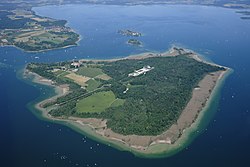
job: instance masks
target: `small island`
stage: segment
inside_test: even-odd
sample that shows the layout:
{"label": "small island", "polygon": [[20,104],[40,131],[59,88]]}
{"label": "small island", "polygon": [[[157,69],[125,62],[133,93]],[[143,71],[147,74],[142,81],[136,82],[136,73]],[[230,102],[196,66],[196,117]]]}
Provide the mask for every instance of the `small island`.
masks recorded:
{"label": "small island", "polygon": [[136,39],[129,39],[127,42],[127,44],[135,46],[142,46],[142,42]]}
{"label": "small island", "polygon": [[42,116],[51,120],[62,122],[97,140],[123,150],[130,151],[136,155],[147,157],[164,156],[172,154],[172,152],[180,151],[192,132],[199,125],[202,115],[206,112],[206,108],[213,97],[212,95],[223,81],[229,72],[229,68],[206,62],[198,56],[195,52],[181,48],[173,47],[169,51],[162,53],[148,53],[126,57],[121,59],[101,60],[82,60],[67,62],[49,63],[29,63],[25,69],[24,76],[33,78],[33,82],[54,86],[60,92],[57,96],[47,99],[36,104],[36,108],[42,112]]}
{"label": "small island", "polygon": [[244,16],[239,17],[242,18],[240,19],[246,20],[250,19],[250,11],[237,11],[235,12]]}
{"label": "small island", "polygon": [[124,36],[138,37],[142,36],[143,35],[139,32],[137,32],[130,30],[118,30],[118,33]]}
{"label": "small island", "polygon": [[77,43],[80,39],[79,35],[70,28],[64,25],[67,23],[65,20],[58,20],[46,17],[42,17],[35,14],[31,9],[27,9],[24,7],[15,7],[14,5],[13,9],[7,10],[0,10],[0,18],[1,22],[0,29],[0,46],[14,46],[28,52],[37,52],[67,47],[77,45]]}

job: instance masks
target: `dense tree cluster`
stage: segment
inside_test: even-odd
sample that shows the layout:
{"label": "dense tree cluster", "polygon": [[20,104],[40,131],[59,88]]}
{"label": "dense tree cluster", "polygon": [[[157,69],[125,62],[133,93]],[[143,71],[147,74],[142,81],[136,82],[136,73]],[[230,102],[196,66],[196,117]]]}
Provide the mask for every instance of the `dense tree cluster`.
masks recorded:
{"label": "dense tree cluster", "polygon": [[[153,135],[160,134],[174,123],[176,122],[179,116],[191,97],[192,90],[196,87],[199,81],[207,74],[214,71],[223,70],[222,68],[213,66],[199,62],[186,56],[179,56],[175,57],[165,57],[149,58],[141,60],[125,60],[109,63],[108,63],[102,68],[104,72],[113,78],[110,83],[116,83],[111,88],[117,97],[126,99],[124,105],[122,106],[106,109],[108,110],[96,116],[106,118],[108,119],[108,127],[116,132],[127,135],[129,134],[148,135]],[[128,74],[147,65],[154,67],[155,68],[144,75],[141,75],[137,77],[128,77]],[[123,93],[125,87],[129,87],[128,93]]]}
{"label": "dense tree cluster", "polygon": [[49,111],[49,114],[55,117],[66,117],[70,116],[74,114],[76,110],[75,109],[76,105],[76,101],[74,100],[72,101],[67,102],[67,104],[65,104],[55,109],[51,109],[53,110]]}

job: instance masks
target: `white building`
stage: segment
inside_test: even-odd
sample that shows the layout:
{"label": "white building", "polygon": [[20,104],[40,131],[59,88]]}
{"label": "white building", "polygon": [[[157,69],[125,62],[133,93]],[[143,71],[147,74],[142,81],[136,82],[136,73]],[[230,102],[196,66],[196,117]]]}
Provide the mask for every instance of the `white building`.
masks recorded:
{"label": "white building", "polygon": [[71,66],[75,66],[73,67],[78,68],[82,65],[78,62],[75,62],[71,63]]}
{"label": "white building", "polygon": [[131,76],[135,77],[141,75],[142,74],[146,74],[147,72],[152,70],[153,68],[154,70],[154,67],[150,67],[148,64],[148,66],[144,66],[144,67],[138,70],[136,70],[132,73],[128,74],[129,78]]}

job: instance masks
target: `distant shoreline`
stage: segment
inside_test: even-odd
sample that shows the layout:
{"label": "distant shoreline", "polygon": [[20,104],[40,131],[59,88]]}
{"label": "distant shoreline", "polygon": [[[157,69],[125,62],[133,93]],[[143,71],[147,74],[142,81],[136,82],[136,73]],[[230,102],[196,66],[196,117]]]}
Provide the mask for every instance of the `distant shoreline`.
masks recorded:
{"label": "distant shoreline", "polygon": [[[53,48],[49,49],[45,49],[34,51],[32,51],[26,50],[14,45],[3,45],[0,47],[13,47],[24,52],[31,53],[38,53],[45,52],[49,51],[56,50],[64,49],[76,46],[77,46],[81,45],[79,43],[82,39],[81,35],[78,34],[79,35],[78,40],[74,43],[76,44],[70,45],[69,45],[61,47]],[[77,34],[75,31],[73,31],[73,32]]]}
{"label": "distant shoreline", "polygon": [[[160,135],[154,136],[148,136],[128,135],[126,136],[115,133],[110,129],[104,130],[101,127],[106,127],[106,120],[102,120],[94,118],[80,118],[70,117],[67,119],[55,118],[48,114],[47,110],[41,107],[41,104],[54,98],[65,95],[66,92],[63,87],[53,85],[53,83],[35,74],[25,71],[26,75],[33,75],[34,79],[33,82],[50,86],[53,86],[57,91],[57,95],[35,104],[35,108],[41,111],[44,118],[56,121],[65,122],[67,126],[69,126],[81,133],[86,134],[92,138],[99,141],[113,146],[122,150],[130,151],[136,155],[144,157],[154,157],[169,156],[182,148],[189,139],[190,133],[197,129],[198,125],[204,114],[207,111],[212,100],[219,90],[225,79],[232,71],[229,68],[225,67],[227,71],[219,71],[205,76],[199,83],[199,89],[194,89],[192,97],[178,119],[177,123],[171,126],[170,128]],[[176,47],[172,47],[170,50],[163,53],[146,53],[128,56],[123,58],[102,60],[95,60],[83,59],[80,61],[91,61],[95,62],[104,61],[115,61],[127,59],[143,59],[151,57],[172,56],[177,56],[180,52],[185,53],[191,53],[189,56],[194,59],[211,65],[218,66],[218,65],[204,61],[197,53],[190,50],[180,48],[179,51]],[[200,103],[196,103],[198,98]]]}
{"label": "distant shoreline", "polygon": [[[53,47],[46,49],[39,49],[31,50],[20,47],[16,45],[15,44],[14,42],[10,43],[9,42],[5,43],[1,43],[0,46],[4,47],[6,46],[10,47],[14,47],[24,52],[31,53],[36,53],[45,52],[53,50],[63,49],[79,45],[79,41],[83,40],[82,39],[82,36],[76,32],[76,31],[71,28],[67,26],[68,22],[69,21],[64,20],[65,22],[65,24],[60,26],[60,27],[69,28],[70,30],[66,32],[68,33],[70,32],[76,34],[77,36],[78,37],[73,39],[75,40],[71,40],[72,42],[72,44],[64,45],[66,46],[54,47],[53,49]],[[37,14],[36,13],[32,8],[28,10],[35,16],[33,17],[46,18],[48,17],[41,16]],[[16,30],[22,30],[24,29],[20,28]],[[32,29],[32,32],[37,30]],[[1,35],[0,37],[0,43],[1,41]],[[44,31],[43,29],[43,31],[47,33],[47,31]],[[26,44],[25,46],[27,46],[27,41]],[[58,21],[60,20],[54,19]],[[43,27],[44,29],[47,27]],[[63,44],[64,40],[63,42],[60,44]],[[19,9],[18,7],[15,8]],[[22,9],[21,6],[20,9]],[[4,28],[3,30],[5,30]],[[25,43],[24,41],[23,43]]]}

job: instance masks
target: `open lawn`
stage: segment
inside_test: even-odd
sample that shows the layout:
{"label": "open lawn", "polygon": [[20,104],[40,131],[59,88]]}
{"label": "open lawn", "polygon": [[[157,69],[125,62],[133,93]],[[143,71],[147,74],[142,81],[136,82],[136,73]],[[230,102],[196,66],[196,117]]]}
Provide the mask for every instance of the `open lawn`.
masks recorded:
{"label": "open lawn", "polygon": [[34,40],[36,42],[40,42],[45,41],[50,42],[55,44],[59,44],[66,40],[69,36],[65,35],[57,35],[50,32],[45,32],[45,33],[35,36],[33,36],[31,40]]}
{"label": "open lawn", "polygon": [[87,91],[92,91],[98,88],[98,87],[101,83],[101,82],[93,78],[93,79],[88,80],[86,83],[88,86],[87,87]]}
{"label": "open lawn", "polygon": [[90,78],[75,74],[76,73],[71,73],[65,76],[66,77],[73,80],[74,82],[82,86],[86,86],[86,83]]}
{"label": "open lawn", "polygon": [[77,112],[101,112],[105,111],[105,109],[110,107],[116,100],[114,93],[111,91],[106,91],[104,92],[99,92],[92,95],[79,101],[76,106]]}
{"label": "open lawn", "polygon": [[99,75],[105,74],[101,71],[103,70],[99,68],[87,67],[81,67],[77,73],[77,74],[88,77],[93,78]]}
{"label": "open lawn", "polygon": [[111,107],[115,107],[123,105],[125,101],[124,99],[116,99],[111,105]]}
{"label": "open lawn", "polygon": [[69,73],[69,72],[61,70],[58,70],[53,72],[57,77],[63,77],[71,73]]}
{"label": "open lawn", "polygon": [[13,38],[15,42],[26,42],[27,45],[34,47],[36,47],[36,45],[44,45],[51,44],[58,45],[62,43],[69,38],[70,38],[70,35],[66,34],[63,34],[59,35],[52,32],[47,32],[41,29],[42,30],[30,31],[27,32],[23,31],[22,32],[13,34]]}
{"label": "open lawn", "polygon": [[94,78],[98,78],[104,80],[108,80],[112,78],[106,74],[102,74],[97,76]]}

